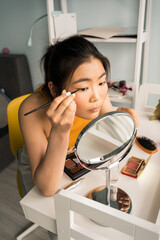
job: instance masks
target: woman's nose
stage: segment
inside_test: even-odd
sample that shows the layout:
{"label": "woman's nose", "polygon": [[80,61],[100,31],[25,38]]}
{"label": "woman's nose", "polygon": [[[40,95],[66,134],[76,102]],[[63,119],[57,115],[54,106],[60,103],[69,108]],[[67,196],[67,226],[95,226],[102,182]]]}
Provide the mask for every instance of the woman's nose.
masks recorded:
{"label": "woman's nose", "polygon": [[90,102],[95,102],[99,100],[99,93],[97,89],[92,89],[90,97]]}

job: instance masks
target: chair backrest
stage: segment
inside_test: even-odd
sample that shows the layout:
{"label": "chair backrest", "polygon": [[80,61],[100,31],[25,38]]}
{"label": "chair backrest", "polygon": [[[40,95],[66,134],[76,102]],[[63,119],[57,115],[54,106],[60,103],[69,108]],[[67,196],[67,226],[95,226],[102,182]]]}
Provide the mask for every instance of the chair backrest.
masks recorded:
{"label": "chair backrest", "polygon": [[9,103],[7,109],[8,125],[9,133],[10,147],[12,152],[15,157],[17,154],[18,149],[23,146],[24,143],[19,124],[18,115],[18,113],[20,105],[24,99],[30,95],[31,94],[28,94],[21,96],[14,99]]}
{"label": "chair backrest", "polygon": [[[19,124],[18,113],[20,105],[24,99],[30,95],[31,94],[27,94],[16,98],[9,102],[9,103],[7,107],[8,128],[9,134],[10,147],[12,152],[14,156],[16,156],[19,148],[23,146],[24,143],[20,128]],[[17,169],[17,183],[18,191],[20,196],[23,197],[23,194],[20,180],[19,169]]]}
{"label": "chair backrest", "polygon": [[[92,240],[90,239],[98,240],[113,239],[124,240],[128,239],[141,240],[143,239],[148,240],[158,240],[160,236],[160,225],[152,223],[129,214],[120,211],[104,205],[82,196],[63,190],[59,190],[54,196],[55,202],[55,208],[57,227],[58,239],[65,240],[75,239],[80,240]],[[78,217],[80,215],[85,216],[81,219],[79,218],[74,222],[73,214],[78,213]],[[96,224],[97,221],[100,224]],[[101,227],[105,225],[107,227]],[[101,224],[102,226],[98,225]]]}
{"label": "chair backrest", "polygon": [[[138,95],[138,99],[136,103],[135,110],[139,112],[153,112],[155,108],[156,107],[152,106],[148,103],[149,99],[149,95],[151,95],[152,99],[152,101],[149,101],[154,103],[154,98],[157,96],[160,100],[160,84],[155,84],[145,83],[140,86],[140,87]],[[156,98],[156,102],[158,105],[158,101]]]}

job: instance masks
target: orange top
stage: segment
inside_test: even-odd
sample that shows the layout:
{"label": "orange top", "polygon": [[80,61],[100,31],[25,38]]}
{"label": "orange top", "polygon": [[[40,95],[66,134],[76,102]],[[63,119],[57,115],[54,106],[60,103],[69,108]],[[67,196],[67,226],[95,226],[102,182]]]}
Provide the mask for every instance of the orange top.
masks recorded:
{"label": "orange top", "polygon": [[74,122],[70,132],[69,144],[68,148],[70,148],[74,146],[76,141],[79,134],[82,130],[91,120],[83,119],[75,116]]}

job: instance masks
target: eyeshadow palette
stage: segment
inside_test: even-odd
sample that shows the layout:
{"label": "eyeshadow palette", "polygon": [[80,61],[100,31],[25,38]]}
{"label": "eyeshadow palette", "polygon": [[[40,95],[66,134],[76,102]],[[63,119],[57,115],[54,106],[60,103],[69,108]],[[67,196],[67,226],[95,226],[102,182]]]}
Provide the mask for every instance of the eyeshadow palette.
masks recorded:
{"label": "eyeshadow palette", "polygon": [[90,171],[90,170],[87,169],[82,166],[78,161],[74,153],[70,153],[72,154],[67,155],[65,163],[64,172],[73,180],[75,180],[82,176]]}
{"label": "eyeshadow palette", "polygon": [[146,160],[142,159],[136,157],[133,157],[129,158],[129,159],[127,163],[122,170],[121,173],[134,178],[138,178],[144,169],[145,167],[145,161]]}
{"label": "eyeshadow palette", "polygon": [[[64,172],[73,180],[75,180],[79,178],[89,172],[91,171],[87,169],[82,166],[77,159],[74,153],[72,151],[72,153],[67,155],[65,163]],[[96,167],[104,163],[99,163],[97,164],[92,164],[92,167]],[[87,164],[83,163],[83,164],[87,166]]]}

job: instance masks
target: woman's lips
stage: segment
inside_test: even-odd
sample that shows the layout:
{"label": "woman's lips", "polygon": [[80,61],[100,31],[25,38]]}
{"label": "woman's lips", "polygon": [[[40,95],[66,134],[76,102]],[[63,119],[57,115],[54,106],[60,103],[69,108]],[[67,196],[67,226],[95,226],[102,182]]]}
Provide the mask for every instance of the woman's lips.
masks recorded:
{"label": "woman's lips", "polygon": [[95,107],[97,108],[90,109],[90,110],[88,111],[93,113],[99,111],[100,107]]}

